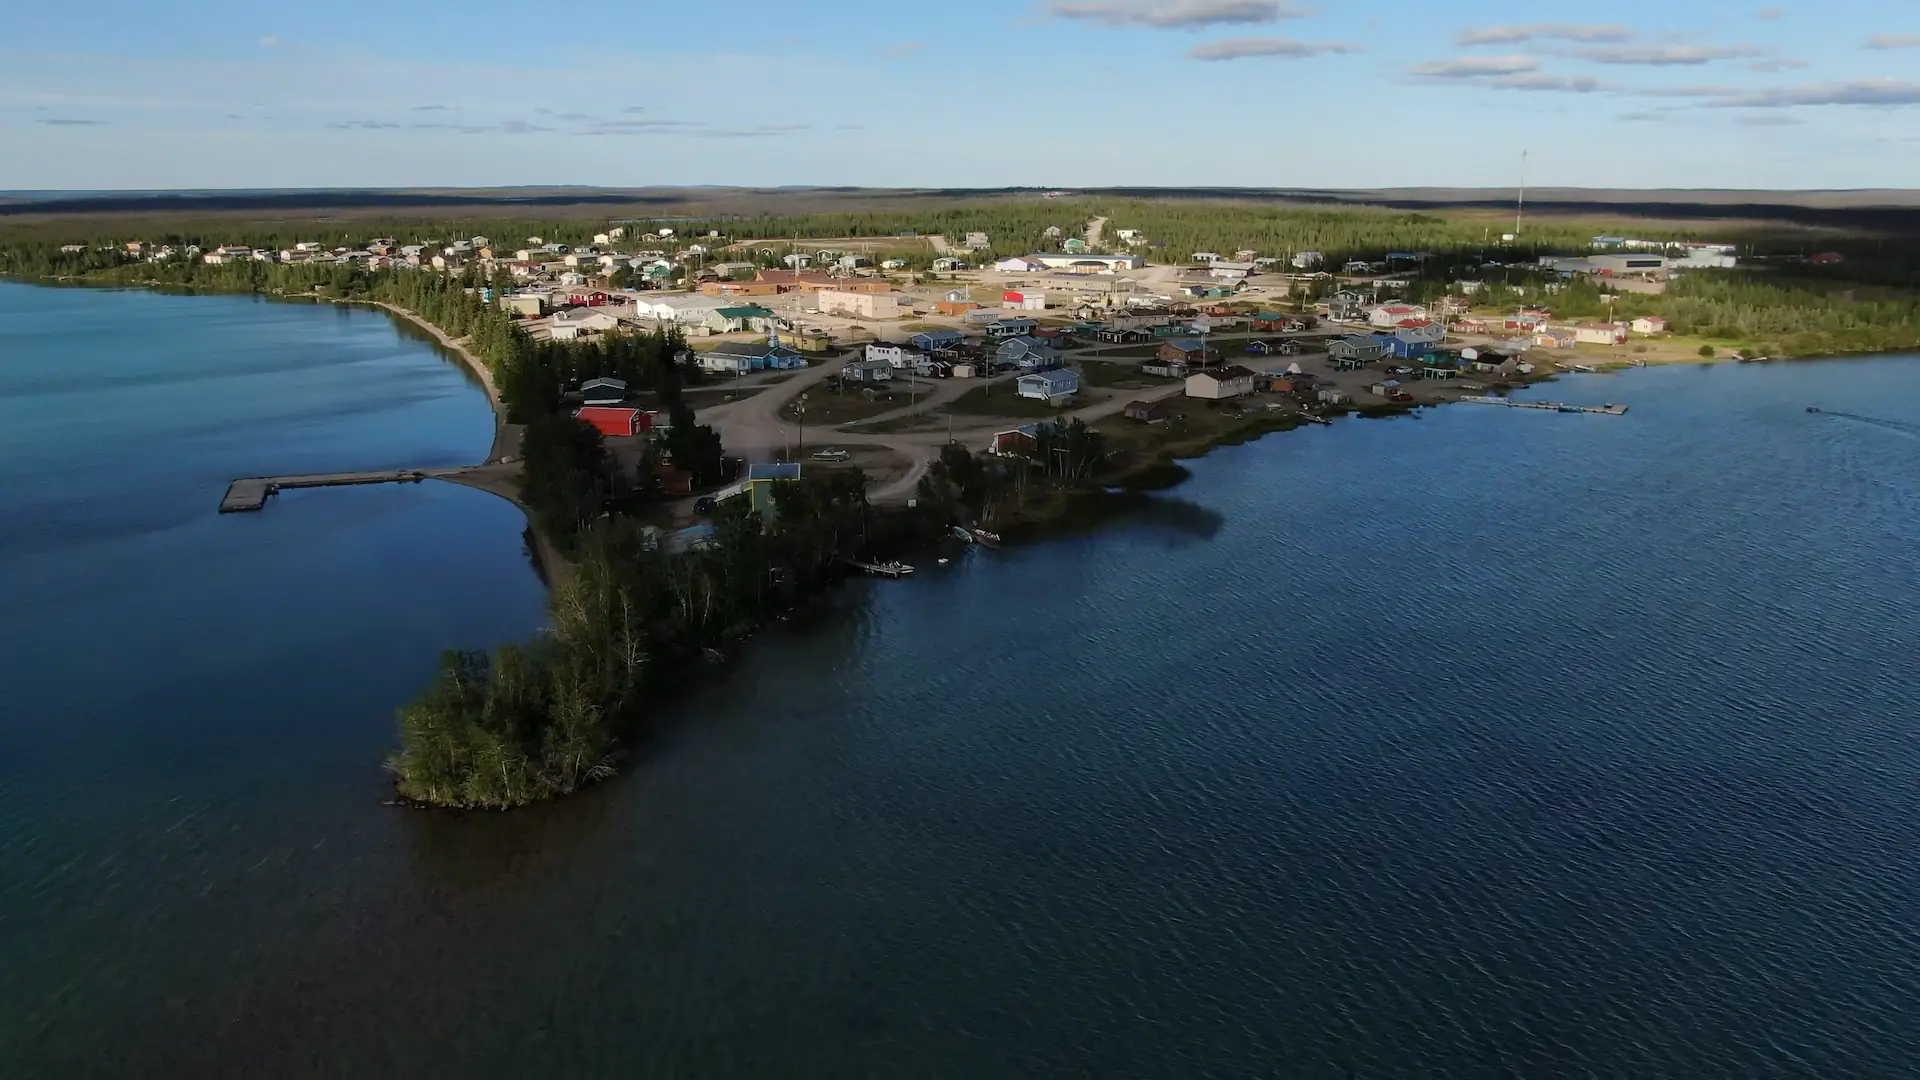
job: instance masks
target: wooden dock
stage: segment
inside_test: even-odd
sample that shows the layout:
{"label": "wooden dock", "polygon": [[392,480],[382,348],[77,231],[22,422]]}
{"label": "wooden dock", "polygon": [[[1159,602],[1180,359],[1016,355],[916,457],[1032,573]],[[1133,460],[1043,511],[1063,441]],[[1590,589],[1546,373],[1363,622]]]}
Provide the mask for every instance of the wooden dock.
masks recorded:
{"label": "wooden dock", "polygon": [[1581,413],[1607,415],[1624,415],[1629,408],[1624,405],[1611,403],[1598,406],[1576,405],[1554,402],[1516,401],[1495,396],[1468,396],[1458,399],[1463,402],[1569,413]]}
{"label": "wooden dock", "polygon": [[346,486],[408,482],[418,482],[439,474],[421,470],[390,470],[374,472],[322,474],[294,476],[242,478],[231,483],[219,506],[220,513],[250,512],[261,510],[272,495],[283,489]]}

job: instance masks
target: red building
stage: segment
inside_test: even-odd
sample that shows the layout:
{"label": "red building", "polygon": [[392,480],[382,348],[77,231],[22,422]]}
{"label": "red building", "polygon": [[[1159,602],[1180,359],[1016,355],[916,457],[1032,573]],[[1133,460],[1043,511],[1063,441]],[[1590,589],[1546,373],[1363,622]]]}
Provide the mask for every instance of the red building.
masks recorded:
{"label": "red building", "polygon": [[637,435],[651,429],[653,417],[651,413],[636,409],[627,408],[588,406],[575,411],[575,417],[591,425],[603,435],[611,437],[623,437]]}

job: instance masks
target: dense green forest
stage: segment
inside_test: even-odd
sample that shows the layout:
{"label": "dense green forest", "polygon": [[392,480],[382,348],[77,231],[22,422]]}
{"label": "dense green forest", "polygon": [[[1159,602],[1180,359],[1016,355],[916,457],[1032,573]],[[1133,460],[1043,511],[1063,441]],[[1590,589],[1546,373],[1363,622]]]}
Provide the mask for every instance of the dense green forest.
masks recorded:
{"label": "dense green forest", "polygon": [[493,654],[448,653],[433,684],[399,714],[400,748],[390,762],[401,795],[426,804],[461,808],[506,808],[567,794],[584,783],[612,774],[623,748],[648,734],[673,694],[705,677],[718,651],[738,643],[764,622],[846,576],[846,559],[874,555],[925,538],[944,525],[927,512],[879,512],[866,503],[864,475],[856,470],[823,470],[774,489],[778,515],[765,520],[739,499],[724,503],[715,516],[715,544],[679,554],[660,550],[653,536],[622,517],[596,523],[580,535],[574,569],[557,585],[551,601],[552,632],[530,644],[500,649]]}

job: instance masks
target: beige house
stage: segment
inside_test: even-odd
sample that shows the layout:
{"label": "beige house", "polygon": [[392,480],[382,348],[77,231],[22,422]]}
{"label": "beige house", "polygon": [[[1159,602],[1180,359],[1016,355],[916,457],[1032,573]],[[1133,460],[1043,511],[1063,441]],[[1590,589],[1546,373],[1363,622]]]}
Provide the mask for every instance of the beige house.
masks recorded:
{"label": "beige house", "polygon": [[818,291],[819,311],[823,314],[834,314],[869,319],[891,319],[900,317],[901,311],[897,300],[893,295],[860,293],[829,289]]}
{"label": "beige house", "polygon": [[1623,345],[1629,340],[1626,325],[1617,323],[1595,322],[1582,322],[1575,327],[1575,342],[1612,346]]}
{"label": "beige house", "polygon": [[1205,371],[1191,375],[1185,381],[1185,393],[1187,397],[1211,400],[1219,400],[1248,395],[1254,392],[1254,374],[1251,370],[1237,366],[1228,366],[1217,370]]}

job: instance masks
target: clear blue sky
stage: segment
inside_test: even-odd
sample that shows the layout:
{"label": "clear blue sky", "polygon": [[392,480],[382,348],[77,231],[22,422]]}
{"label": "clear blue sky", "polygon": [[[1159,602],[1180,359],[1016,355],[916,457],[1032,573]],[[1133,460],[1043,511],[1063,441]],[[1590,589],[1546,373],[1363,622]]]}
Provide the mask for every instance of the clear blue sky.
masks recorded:
{"label": "clear blue sky", "polygon": [[1920,4],[1839,0],[1774,5],[1733,0],[1616,0],[1605,5],[1471,0],[1005,0],[919,4],[885,0],[734,0],[728,3],[546,5],[490,0],[268,4],[231,0],[61,0],[10,6],[0,47],[0,189],[596,184],[1052,185],[1511,186],[1526,148],[1535,184],[1616,187],[1920,187]]}

